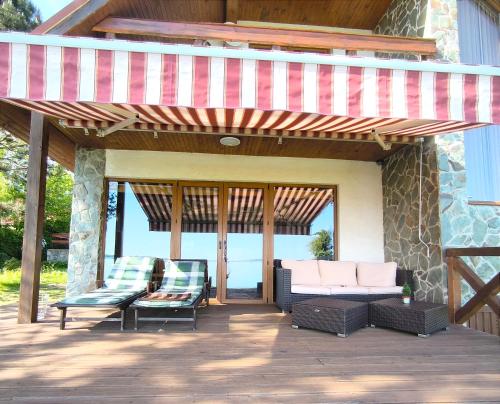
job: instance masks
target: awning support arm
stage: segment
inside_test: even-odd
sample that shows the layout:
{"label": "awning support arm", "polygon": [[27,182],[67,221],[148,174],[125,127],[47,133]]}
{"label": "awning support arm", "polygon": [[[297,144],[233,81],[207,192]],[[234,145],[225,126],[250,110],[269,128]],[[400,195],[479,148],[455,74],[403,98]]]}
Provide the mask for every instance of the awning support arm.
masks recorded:
{"label": "awning support arm", "polygon": [[131,117],[124,120],[115,124],[108,128],[104,129],[98,129],[97,132],[96,136],[102,138],[107,136],[114,132],[127,127],[136,123],[139,122],[139,117],[137,114],[135,117]]}
{"label": "awning support arm", "polygon": [[373,137],[375,140],[384,151],[388,151],[391,149],[392,145],[391,143],[386,143],[380,136],[376,130],[377,129],[372,129],[371,133]]}

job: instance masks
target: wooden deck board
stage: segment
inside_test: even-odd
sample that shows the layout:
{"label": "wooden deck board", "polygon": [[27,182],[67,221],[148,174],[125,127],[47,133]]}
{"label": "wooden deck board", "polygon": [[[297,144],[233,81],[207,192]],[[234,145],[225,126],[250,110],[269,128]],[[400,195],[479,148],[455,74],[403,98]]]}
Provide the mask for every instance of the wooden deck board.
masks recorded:
{"label": "wooden deck board", "polygon": [[290,327],[290,316],[282,314],[272,306],[213,306],[201,309],[197,333],[193,333],[187,324],[145,324],[141,332],[119,332],[118,323],[68,323],[68,330],[58,330],[56,311],[50,311],[46,322],[30,325],[17,325],[15,308],[0,307],[0,401],[12,401],[45,403],[130,402],[178,402],[182,400],[201,402],[311,402],[351,401],[356,402],[498,402],[500,395],[500,341],[497,337],[456,326],[425,339],[391,330],[365,328],[342,340],[331,334],[302,329],[295,330]]}

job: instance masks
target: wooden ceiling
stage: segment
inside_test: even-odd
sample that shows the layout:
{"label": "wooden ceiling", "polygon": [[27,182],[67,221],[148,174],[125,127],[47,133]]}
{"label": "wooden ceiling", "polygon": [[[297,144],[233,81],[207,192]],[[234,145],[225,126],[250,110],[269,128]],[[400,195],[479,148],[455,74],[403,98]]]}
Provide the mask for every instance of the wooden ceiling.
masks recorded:
{"label": "wooden ceiling", "polygon": [[224,147],[218,142],[222,135],[208,134],[178,133],[159,133],[157,138],[150,132],[118,131],[104,138],[97,138],[94,131],[87,137],[82,129],[66,128],[63,132],[75,143],[86,147],[95,148],[184,152],[241,155],[253,155],[287,157],[320,158],[368,161],[380,161],[406,145],[394,144],[390,151],[383,151],[378,144],[370,142],[300,139],[284,138],[282,144],[277,143],[279,138],[239,136],[241,143],[238,147]]}
{"label": "wooden ceiling", "polygon": [[[108,16],[126,17],[172,21],[201,22],[234,22],[242,20],[341,27],[359,29],[373,29],[389,6],[392,0],[106,0],[94,0],[65,19],[53,33],[66,33],[72,35],[97,35],[91,32],[92,27]],[[54,28],[54,20],[58,19],[57,14],[49,24],[45,24],[34,32],[48,32],[50,25]]]}

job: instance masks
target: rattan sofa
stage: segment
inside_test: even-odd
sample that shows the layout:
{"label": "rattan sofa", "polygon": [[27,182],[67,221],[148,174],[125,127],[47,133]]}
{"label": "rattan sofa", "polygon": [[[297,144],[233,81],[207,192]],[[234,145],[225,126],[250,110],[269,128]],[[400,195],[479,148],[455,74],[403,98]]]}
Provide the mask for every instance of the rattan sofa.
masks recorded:
{"label": "rattan sofa", "polygon": [[[275,284],[275,304],[284,312],[291,312],[293,304],[304,300],[321,296],[324,297],[349,300],[354,301],[370,302],[372,301],[396,297],[402,297],[401,293],[379,294],[331,294],[327,295],[296,293],[292,293],[291,270],[281,267],[281,260],[274,260]],[[396,269],[396,286],[402,286],[407,282],[410,286],[414,291],[413,271],[408,270]]]}

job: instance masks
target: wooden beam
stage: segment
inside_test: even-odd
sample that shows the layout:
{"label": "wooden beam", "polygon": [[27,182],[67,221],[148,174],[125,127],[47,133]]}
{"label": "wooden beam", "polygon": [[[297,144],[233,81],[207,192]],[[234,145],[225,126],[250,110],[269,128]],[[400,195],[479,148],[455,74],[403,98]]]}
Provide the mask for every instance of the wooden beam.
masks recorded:
{"label": "wooden beam", "polygon": [[48,33],[55,34],[66,34],[78,25],[84,22],[85,20],[98,12],[109,3],[109,0],[75,0],[45,22],[33,30],[33,33],[40,34]]}
{"label": "wooden beam", "polygon": [[[486,285],[479,277],[462,259],[457,257],[455,260],[455,265],[454,269],[463,277],[465,281],[469,283],[476,293],[479,293],[481,289]],[[495,313],[500,314],[500,299],[496,296],[488,296],[486,299],[486,303],[490,306]]]}
{"label": "wooden beam", "polygon": [[[455,321],[460,324],[466,321],[483,307],[486,302],[486,299],[490,296],[497,295],[500,291],[500,273],[497,273],[482,289],[461,308],[456,312],[455,317]],[[500,313],[497,312],[497,317]]]}
{"label": "wooden beam", "polygon": [[449,257],[445,260],[447,261],[448,275],[448,305],[449,319],[450,323],[455,324],[455,314],[461,306],[461,291],[460,278],[458,274],[455,270],[456,257]]}
{"label": "wooden beam", "polygon": [[[0,126],[16,137],[29,144],[30,128],[30,112],[26,110],[5,102],[0,102]],[[75,157],[75,144],[54,125],[51,121],[49,124],[49,145],[48,153],[50,158],[57,162],[70,171],[74,171]]]}
{"label": "wooden beam", "polygon": [[467,248],[450,248],[446,249],[446,257],[472,256],[500,256],[500,247],[471,247]]}
{"label": "wooden beam", "polygon": [[372,35],[337,33],[331,33],[312,31],[303,31],[280,29],[245,27],[235,25],[211,23],[190,23],[108,17],[92,28],[94,32],[100,32],[131,35],[152,36],[167,38],[209,39],[216,40],[229,41],[281,46],[288,46],[308,48],[329,49],[335,48],[353,50],[364,50],[386,52],[405,52],[423,55],[434,55],[436,51],[435,41],[430,39],[385,36],[381,35]]}
{"label": "wooden beam", "polygon": [[118,182],[117,187],[116,213],[115,241],[114,256],[114,261],[123,255],[123,232],[124,224],[125,202],[125,182]]}
{"label": "wooden beam", "polygon": [[31,118],[31,124],[29,150],[29,163],[27,177],[27,184],[24,231],[22,259],[22,269],[18,318],[18,323],[31,323],[37,320],[42,250],[42,243],[45,207],[45,194],[47,167],[48,145],[49,138],[48,131],[48,121],[42,114],[33,112]]}

